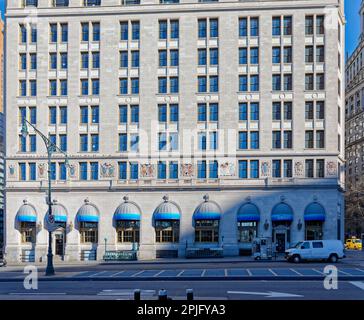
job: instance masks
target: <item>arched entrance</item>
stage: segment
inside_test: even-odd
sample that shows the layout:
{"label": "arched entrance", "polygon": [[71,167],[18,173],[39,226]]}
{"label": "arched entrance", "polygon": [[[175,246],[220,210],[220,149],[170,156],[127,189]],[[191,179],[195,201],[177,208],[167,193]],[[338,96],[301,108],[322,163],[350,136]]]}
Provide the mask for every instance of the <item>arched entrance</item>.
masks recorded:
{"label": "arched entrance", "polygon": [[291,236],[291,223],[293,220],[293,212],[290,206],[284,203],[280,203],[273,208],[271,217],[272,221],[272,240],[275,246],[275,250],[279,253],[284,253],[286,249],[290,246]]}

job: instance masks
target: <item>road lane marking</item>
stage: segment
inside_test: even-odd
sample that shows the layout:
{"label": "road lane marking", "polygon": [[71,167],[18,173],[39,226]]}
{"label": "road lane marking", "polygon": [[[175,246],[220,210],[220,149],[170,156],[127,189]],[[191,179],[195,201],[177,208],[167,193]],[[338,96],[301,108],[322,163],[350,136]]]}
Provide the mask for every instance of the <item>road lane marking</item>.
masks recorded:
{"label": "road lane marking", "polygon": [[364,282],[356,281],[351,281],[350,283],[355,286],[361,289],[362,290],[364,290]]}
{"label": "road lane marking", "polygon": [[247,272],[249,276],[252,276],[252,274],[250,270],[248,269],[246,269]]}
{"label": "road lane marking", "polygon": [[177,277],[180,277],[183,273],[185,270],[183,270],[179,273],[178,273]]}
{"label": "road lane marking", "polygon": [[353,274],[345,272],[339,269],[338,268],[338,273],[342,273],[349,276],[353,276]]}
{"label": "road lane marking", "polygon": [[224,269],[224,276],[227,277],[228,276],[228,272],[227,269]]}
{"label": "road lane marking", "polygon": [[206,273],[206,269],[204,269],[201,275],[199,276],[204,277],[205,273]]}
{"label": "road lane marking", "polygon": [[65,295],[68,293],[48,293],[32,292],[23,292],[15,293],[17,292],[12,292],[8,294],[11,295]]}
{"label": "road lane marking", "polygon": [[292,268],[288,269],[295,273],[301,276],[303,276],[303,275],[294,269]]}
{"label": "road lane marking", "polygon": [[140,274],[144,272],[146,270],[142,270],[138,272],[136,272],[136,273],[131,275],[131,277],[135,277]]}
{"label": "road lane marking", "polygon": [[119,274],[121,274],[125,272],[125,270],[118,272],[112,275],[112,277],[114,277],[118,275]]}
{"label": "road lane marking", "polygon": [[88,277],[98,277],[107,272],[108,271],[100,271],[102,272],[98,272],[94,274],[89,275]]}
{"label": "road lane marking", "polygon": [[157,277],[158,276],[163,272],[166,270],[161,270],[161,271],[154,275],[153,277]]}
{"label": "road lane marking", "polygon": [[227,294],[249,295],[255,295],[264,296],[267,298],[278,298],[299,297],[303,297],[303,295],[291,294],[290,293],[278,292],[271,291],[265,292],[259,292],[241,291],[227,291]]}
{"label": "road lane marking", "polygon": [[360,273],[364,273],[364,270],[357,268],[356,269],[356,270],[362,272]]}
{"label": "road lane marking", "polygon": [[324,275],[326,274],[314,268],[312,268],[312,270],[322,275]]}
{"label": "road lane marking", "polygon": [[275,273],[272,269],[268,269],[274,276],[278,276],[277,273]]}

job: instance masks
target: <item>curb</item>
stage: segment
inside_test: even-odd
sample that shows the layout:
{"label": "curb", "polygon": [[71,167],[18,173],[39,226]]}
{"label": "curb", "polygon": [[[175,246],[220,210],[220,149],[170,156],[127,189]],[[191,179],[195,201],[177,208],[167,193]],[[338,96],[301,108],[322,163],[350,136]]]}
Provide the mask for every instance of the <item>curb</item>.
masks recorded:
{"label": "curb", "polygon": [[[272,281],[323,281],[326,276],[317,275],[319,276],[242,276],[224,277],[220,276],[198,277],[162,277],[158,278],[154,277],[107,277],[95,277],[91,278],[85,277],[69,277],[47,278],[43,277],[38,279],[38,281],[43,282],[66,282],[68,281],[73,282],[96,281],[96,282],[109,281],[121,281],[125,282],[134,281],[176,281],[174,282],[183,281],[262,281],[260,280]],[[364,281],[364,276],[338,276],[338,281]],[[12,278],[1,278],[0,282],[22,282],[25,280],[21,278],[10,279]]]}

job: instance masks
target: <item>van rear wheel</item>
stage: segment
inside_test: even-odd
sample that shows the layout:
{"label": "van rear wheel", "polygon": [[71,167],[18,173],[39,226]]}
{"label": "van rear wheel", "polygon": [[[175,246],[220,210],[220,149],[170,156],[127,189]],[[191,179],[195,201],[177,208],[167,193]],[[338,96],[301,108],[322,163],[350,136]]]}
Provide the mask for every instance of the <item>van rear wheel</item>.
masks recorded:
{"label": "van rear wheel", "polygon": [[338,261],[338,256],[335,254],[331,254],[328,260],[330,261],[328,262],[335,263]]}

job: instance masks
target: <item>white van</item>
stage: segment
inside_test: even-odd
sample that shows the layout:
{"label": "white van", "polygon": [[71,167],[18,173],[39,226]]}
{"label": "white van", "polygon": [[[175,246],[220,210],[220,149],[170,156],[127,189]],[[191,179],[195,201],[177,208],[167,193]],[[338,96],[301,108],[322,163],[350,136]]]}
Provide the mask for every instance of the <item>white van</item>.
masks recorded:
{"label": "white van", "polygon": [[286,260],[291,262],[298,263],[304,260],[323,260],[328,261],[332,263],[336,263],[340,259],[345,258],[343,243],[339,240],[317,240],[313,241],[303,241],[299,242],[294,246],[285,251],[285,256]]}

